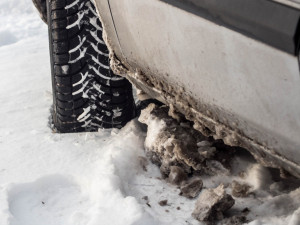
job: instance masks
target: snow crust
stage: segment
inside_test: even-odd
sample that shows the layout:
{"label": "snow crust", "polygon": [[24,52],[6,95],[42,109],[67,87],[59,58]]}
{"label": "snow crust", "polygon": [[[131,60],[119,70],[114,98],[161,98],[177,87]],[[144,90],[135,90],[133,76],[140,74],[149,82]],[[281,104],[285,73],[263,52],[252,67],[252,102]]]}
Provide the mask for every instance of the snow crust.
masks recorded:
{"label": "snow crust", "polygon": [[[95,133],[63,134],[54,133],[47,127],[50,107],[52,103],[50,68],[49,64],[47,27],[40,19],[30,0],[0,0],[0,117],[2,118],[0,128],[0,225],[150,225],[184,224],[195,225],[201,224],[190,216],[196,202],[179,195],[180,190],[161,179],[159,170],[155,165],[149,164],[141,166],[140,161],[144,154],[145,129],[136,120],[132,121],[123,129],[101,130]],[[288,184],[270,179],[270,171],[262,168],[247,156],[242,155],[234,159],[232,174],[222,174],[212,177],[203,177],[203,188],[215,188],[221,183],[228,186],[232,180],[244,181],[251,185],[254,194],[246,198],[237,198],[233,211],[248,207],[250,211],[248,217],[251,225],[275,224],[300,225],[300,192],[299,185],[294,179]],[[150,142],[157,135],[157,129],[146,139]],[[167,206],[160,206],[158,202],[168,199]],[[245,171],[244,179],[237,174],[240,170]],[[159,121],[154,121],[158,127],[164,127]],[[85,119],[86,111],[80,118]]]}

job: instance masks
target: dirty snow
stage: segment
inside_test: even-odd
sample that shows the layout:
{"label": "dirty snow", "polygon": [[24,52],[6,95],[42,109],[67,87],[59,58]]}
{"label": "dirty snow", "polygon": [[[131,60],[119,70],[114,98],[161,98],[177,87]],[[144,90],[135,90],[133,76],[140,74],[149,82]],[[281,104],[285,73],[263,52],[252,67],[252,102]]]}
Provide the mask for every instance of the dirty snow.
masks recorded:
{"label": "dirty snow", "polygon": [[[144,156],[145,127],[134,120],[121,130],[101,130],[96,133],[64,134],[53,133],[48,127],[49,110],[52,100],[48,50],[47,27],[40,19],[30,0],[0,0],[0,116],[1,120],[0,131],[0,225],[151,225],[170,224],[177,225],[190,224],[195,225],[200,223],[190,216],[195,206],[196,199],[191,200],[179,195],[180,191],[177,187],[165,182],[161,177],[159,168],[150,163],[141,162]],[[300,196],[299,181],[292,179],[273,181],[271,177],[271,171],[260,166],[247,154],[243,153],[235,157],[233,164],[233,174],[220,174],[213,177],[203,176],[203,189],[217,187],[222,182],[230,194],[230,185],[233,180],[251,185],[252,194],[245,198],[235,198],[236,203],[228,213],[234,215],[242,209],[249,208],[247,218],[251,225],[276,224],[300,225]],[[168,200],[165,206],[158,205],[161,200]],[[148,140],[154,139],[156,130]]]}

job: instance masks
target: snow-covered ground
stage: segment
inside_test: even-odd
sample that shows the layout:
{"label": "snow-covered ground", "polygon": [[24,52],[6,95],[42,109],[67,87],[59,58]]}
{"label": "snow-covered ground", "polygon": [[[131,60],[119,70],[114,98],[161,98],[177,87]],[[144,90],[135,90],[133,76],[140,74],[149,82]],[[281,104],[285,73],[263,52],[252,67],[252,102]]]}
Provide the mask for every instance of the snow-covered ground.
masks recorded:
{"label": "snow-covered ground", "polygon": [[[191,217],[195,202],[178,195],[178,189],[160,178],[159,168],[149,163],[145,172],[140,164],[140,157],[144,156],[144,142],[146,133],[135,119],[121,130],[101,130],[97,133],[63,134],[52,133],[48,126],[49,109],[52,101],[48,48],[47,26],[40,20],[30,0],[0,0],[0,7],[0,127],[0,225],[148,225],[171,224],[176,225],[191,224],[195,225],[200,223]],[[246,198],[236,198],[236,204],[230,212],[233,214],[247,207],[250,211],[247,217],[251,225],[276,224],[300,225],[300,193],[299,184],[289,183],[291,187],[285,183],[271,180],[270,171],[258,165],[248,156],[240,155],[235,160],[233,174],[222,174],[212,177],[203,177],[204,187],[217,187],[221,182],[228,186],[232,180],[244,181],[252,186],[253,194]],[[157,202],[168,199],[168,206],[160,206]],[[237,173],[243,170],[246,174],[243,178]],[[144,199],[148,195],[148,202]]]}

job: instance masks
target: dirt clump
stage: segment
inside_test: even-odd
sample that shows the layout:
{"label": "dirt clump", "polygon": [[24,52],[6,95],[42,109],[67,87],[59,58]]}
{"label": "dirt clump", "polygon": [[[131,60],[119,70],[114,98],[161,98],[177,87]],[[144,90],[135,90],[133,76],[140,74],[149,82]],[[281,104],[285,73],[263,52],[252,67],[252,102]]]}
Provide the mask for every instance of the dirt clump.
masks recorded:
{"label": "dirt clump", "polygon": [[247,197],[250,193],[250,188],[251,188],[248,184],[242,183],[240,183],[234,180],[231,185],[232,189],[232,195],[235,197]]}
{"label": "dirt clump", "polygon": [[166,206],[168,202],[168,200],[162,200],[157,203],[161,206]]}
{"label": "dirt clump", "polygon": [[181,185],[180,189],[181,191],[180,195],[184,196],[191,199],[197,197],[201,191],[203,186],[203,181],[198,177],[196,177],[189,180],[189,181]]}
{"label": "dirt clump", "polygon": [[168,181],[172,184],[179,185],[185,181],[186,181],[188,177],[187,174],[183,169],[177,166],[171,166],[170,168],[170,172],[168,177]]}
{"label": "dirt clump", "polygon": [[223,213],[229,209],[234,205],[235,201],[231,196],[232,195],[227,194],[224,188],[224,187],[223,183],[216,188],[214,189],[207,189],[203,190],[197,201],[195,205],[195,208],[192,214],[192,216],[196,219],[200,221],[208,221],[221,220],[224,218]]}

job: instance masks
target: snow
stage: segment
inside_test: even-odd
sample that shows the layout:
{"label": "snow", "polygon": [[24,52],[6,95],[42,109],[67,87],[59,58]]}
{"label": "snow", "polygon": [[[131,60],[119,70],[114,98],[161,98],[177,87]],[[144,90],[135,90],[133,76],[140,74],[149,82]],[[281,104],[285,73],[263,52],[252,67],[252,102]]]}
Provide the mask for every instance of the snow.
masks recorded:
{"label": "snow", "polygon": [[[47,26],[40,19],[30,0],[0,0],[0,116],[1,120],[0,129],[0,225],[149,225],[171,224],[176,225],[190,224],[195,225],[200,223],[191,217],[196,200],[190,200],[178,195],[180,190],[161,179],[159,169],[151,163],[146,166],[146,172],[140,164],[140,157],[144,157],[145,128],[136,120],[132,121],[123,129],[101,130],[95,133],[61,134],[53,133],[47,124],[52,101],[48,46]],[[277,224],[300,225],[300,190],[297,181],[293,188],[285,189],[285,184],[271,180],[269,171],[251,160],[246,156],[242,155],[234,160],[233,174],[222,174],[212,177],[203,177],[204,188],[216,188],[220,183],[229,184],[233,180],[248,182],[252,187],[255,194],[245,198],[236,199],[235,210],[248,207],[250,211],[247,218],[251,220],[250,225]],[[146,140],[151,142],[157,134],[156,129]],[[168,199],[168,206],[160,206],[157,202]],[[245,170],[245,177],[241,178],[238,174],[240,170]],[[163,125],[158,121],[153,121],[159,128]],[[148,202],[144,201],[144,196],[148,196]]]}

